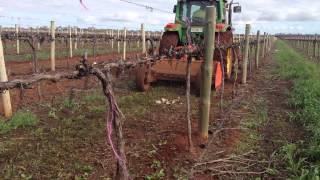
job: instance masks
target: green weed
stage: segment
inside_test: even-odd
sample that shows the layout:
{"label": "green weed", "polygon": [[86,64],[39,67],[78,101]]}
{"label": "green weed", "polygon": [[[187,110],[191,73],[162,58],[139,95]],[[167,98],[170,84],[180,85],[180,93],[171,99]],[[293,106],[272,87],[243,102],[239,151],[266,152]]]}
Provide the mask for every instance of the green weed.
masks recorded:
{"label": "green weed", "polygon": [[63,107],[68,109],[73,110],[79,108],[80,104],[71,99],[68,98],[64,100],[63,103]]}
{"label": "green weed", "polygon": [[303,56],[287,46],[284,42],[278,40],[277,47],[279,52],[275,55],[278,62],[277,74],[283,79],[290,80],[293,84],[292,90],[289,94],[290,98],[288,104],[295,109],[295,113],[290,115],[292,118],[291,120],[299,121],[299,123],[303,124],[304,128],[308,135],[308,141],[300,145],[294,144],[290,144],[284,147],[282,152],[287,163],[288,169],[292,175],[291,179],[319,179],[320,175],[319,171],[320,167],[320,89],[320,66],[303,57]]}
{"label": "green weed", "polygon": [[104,96],[101,92],[95,91],[89,94],[84,97],[84,101],[88,103],[97,102],[103,102],[105,101],[105,97]]}
{"label": "green weed", "polygon": [[147,175],[143,178],[146,180],[156,180],[163,179],[165,177],[165,173],[164,169],[163,169],[160,161],[156,160],[154,160],[152,165],[151,166],[155,171],[154,173],[150,175]]}
{"label": "green weed", "polygon": [[106,112],[106,106],[104,105],[97,106],[93,105],[88,107],[90,112],[97,114],[101,114]]}
{"label": "green weed", "polygon": [[0,123],[0,134],[4,134],[9,132],[12,130],[20,128],[24,128],[34,126],[38,123],[39,120],[37,118],[32,112],[28,111],[19,111],[14,114],[14,115],[10,120],[6,122],[1,120]]}

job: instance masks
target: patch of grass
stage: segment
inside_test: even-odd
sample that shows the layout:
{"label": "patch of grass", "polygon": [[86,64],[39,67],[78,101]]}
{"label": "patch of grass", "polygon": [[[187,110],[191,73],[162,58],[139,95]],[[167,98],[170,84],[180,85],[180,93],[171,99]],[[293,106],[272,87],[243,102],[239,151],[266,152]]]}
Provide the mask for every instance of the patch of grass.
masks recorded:
{"label": "patch of grass", "polygon": [[62,106],[63,104],[63,107],[72,111],[74,111],[80,108],[80,104],[75,101],[75,100],[67,98],[67,99],[64,100]]}
{"label": "patch of grass", "polygon": [[146,180],[155,180],[164,179],[165,175],[165,173],[164,169],[163,169],[160,161],[156,160],[154,160],[152,165],[151,166],[155,171],[155,172],[149,175],[147,175],[143,178]]}
{"label": "patch of grass", "polygon": [[118,101],[120,108],[125,115],[128,114],[138,116],[143,116],[146,112],[146,106],[147,108],[150,104],[150,98],[149,98],[142,93],[135,93],[135,94],[124,96],[119,97],[118,100]]}
{"label": "patch of grass", "polygon": [[142,93],[139,92],[124,96],[118,97],[117,101],[120,107],[120,108],[125,115],[130,113],[130,116],[136,116],[140,117],[144,115],[151,107],[156,105],[155,101],[161,99],[161,98],[172,99],[176,99],[177,97],[177,93],[175,88],[170,88],[162,86],[154,86],[150,91]]}
{"label": "patch of grass", "polygon": [[88,165],[84,165],[77,163],[76,162],[74,166],[77,172],[82,172],[82,175],[78,176],[75,177],[76,180],[88,179],[88,178],[90,174],[93,170],[94,168],[92,166]]}
{"label": "patch of grass", "polygon": [[292,81],[293,87],[289,95],[290,96],[289,105],[296,110],[294,114],[291,115],[292,119],[302,124],[308,135],[307,141],[299,144],[288,144],[283,149],[284,159],[287,161],[288,169],[292,174],[293,179],[320,179],[320,66],[317,64],[305,58],[300,54],[295,51],[282,41],[278,41],[277,46],[278,51],[275,56],[277,60],[278,66],[277,73],[281,78]]}
{"label": "patch of grass", "polygon": [[97,114],[101,114],[106,112],[106,106],[105,105],[101,105],[99,106],[89,106],[88,108],[90,112]]}
{"label": "patch of grass", "polygon": [[103,102],[105,101],[105,97],[104,96],[101,92],[95,91],[93,91],[93,92],[89,94],[84,97],[84,101],[88,103],[97,102]]}
{"label": "patch of grass", "polygon": [[0,134],[4,134],[9,132],[12,130],[20,128],[24,128],[34,126],[38,123],[39,120],[38,119],[32,112],[28,111],[19,111],[14,114],[14,115],[10,120],[6,122],[1,120],[0,123]]}
{"label": "patch of grass", "polygon": [[258,149],[259,141],[262,139],[261,134],[259,131],[259,128],[264,126],[268,119],[268,109],[266,103],[266,101],[262,98],[256,98],[252,104],[250,104],[251,113],[250,114],[249,118],[241,122],[241,127],[247,129],[244,134],[245,138],[241,138],[243,139],[238,145],[238,153],[249,152],[247,151]]}

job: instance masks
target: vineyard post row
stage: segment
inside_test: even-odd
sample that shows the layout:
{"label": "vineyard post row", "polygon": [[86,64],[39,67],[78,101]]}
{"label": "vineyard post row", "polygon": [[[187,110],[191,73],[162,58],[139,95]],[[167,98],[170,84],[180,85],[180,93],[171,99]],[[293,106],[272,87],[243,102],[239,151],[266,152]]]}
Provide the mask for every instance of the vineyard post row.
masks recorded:
{"label": "vineyard post row", "polygon": [[[75,50],[78,49],[78,42],[82,39],[81,36],[85,34],[86,35],[100,35],[100,38],[103,33],[99,32],[93,32],[85,31],[81,28],[79,33],[77,28],[73,28],[69,25],[66,31],[57,29],[54,21],[50,21],[50,27],[47,31],[39,28],[39,25],[36,29],[36,33],[38,36],[45,31],[50,37],[52,41],[50,47],[50,58],[52,65],[51,69],[54,71],[55,60],[56,56],[55,55],[56,45],[55,36],[57,33],[64,34],[69,36],[68,41],[69,41],[67,46],[68,48],[68,57],[71,58],[74,56],[73,49]],[[147,53],[146,49],[148,48],[146,46],[150,47],[150,42],[148,41],[146,45],[146,32],[145,34],[144,30],[144,24],[141,25],[141,30],[137,32],[135,36],[139,36],[142,38],[139,40],[137,40],[137,45],[140,49],[140,41],[142,41],[142,53],[145,54]],[[114,37],[114,30],[105,30],[104,33],[107,36],[112,37],[112,41],[111,45],[113,51],[114,45],[114,39],[117,39],[117,44],[118,54],[121,50],[120,39],[121,35],[124,39],[124,30],[121,32],[118,28],[118,32],[116,37]],[[16,54],[18,55],[21,53],[20,48],[21,43],[20,42],[19,35],[22,31],[24,33],[29,32],[33,33],[33,28],[30,28],[30,30],[22,29],[17,23],[14,30],[16,37],[17,35],[16,42]],[[148,38],[155,37],[162,37],[162,33],[155,32],[152,37],[150,32],[148,32]],[[37,50],[41,50],[41,45],[38,41],[36,45],[37,46]],[[12,28],[5,28],[7,32],[12,32]],[[134,37],[134,32],[131,32],[131,37]],[[127,43],[128,42],[123,42],[123,45]],[[84,44],[83,40],[81,44]],[[96,29],[99,30],[101,29]]]}
{"label": "vineyard post row", "polygon": [[[250,70],[249,72],[251,73],[251,67],[259,68],[259,59],[262,55],[262,58],[266,56],[266,54],[270,51],[271,47],[271,35],[264,33],[262,41],[258,30],[257,35],[250,35],[250,25],[246,25],[246,35],[239,35],[235,40],[235,42],[239,43],[241,48],[245,55],[244,60],[242,66],[244,71],[247,71],[247,67],[249,66]],[[55,72],[55,24],[52,20],[51,25],[50,32],[52,40],[51,41],[51,70]],[[146,40],[144,28],[144,24],[141,25],[142,45],[142,53],[146,55]],[[1,82],[7,82],[6,76],[5,63],[3,66],[2,65],[0,70],[1,78]],[[9,101],[6,94],[5,92],[2,99],[6,102],[3,104],[9,104],[7,109],[11,109],[10,99]],[[247,72],[244,72],[242,78],[242,83],[246,84],[247,78]],[[250,57],[250,53],[252,55],[251,49],[255,49],[254,59]],[[71,38],[70,32],[72,32],[70,27],[69,30],[69,42],[73,42]],[[113,35],[113,30],[105,33],[109,35]],[[126,30],[124,30],[124,37],[126,40]],[[1,42],[1,49],[3,54],[3,46]],[[70,51],[72,47],[73,47],[71,43],[69,45]],[[125,47],[123,57],[126,58],[125,53]],[[3,55],[1,54],[3,62],[4,60]],[[253,61],[256,64],[253,67]],[[10,115],[11,113],[5,113]],[[39,32],[37,29],[37,33]],[[120,34],[118,37],[120,38]],[[259,50],[262,49],[262,53],[261,50]]]}
{"label": "vineyard post row", "polygon": [[253,68],[259,69],[260,59],[261,58],[265,58],[271,50],[272,45],[275,40],[274,37],[267,33],[265,31],[263,35],[262,36],[260,30],[258,30],[256,35],[250,35],[251,33],[251,25],[246,23],[245,34],[239,34],[234,36],[234,42],[240,44],[241,53],[243,56],[243,60],[241,65],[243,70],[241,82],[244,84],[248,83],[247,82],[248,72],[248,67],[250,75],[253,71]]}
{"label": "vineyard post row", "polygon": [[[70,27],[71,29],[71,36],[75,39],[70,43],[74,43],[74,49],[78,49],[78,42],[81,38],[81,35],[100,35],[104,34],[107,36],[115,38],[119,38],[124,36],[124,31],[122,31],[118,29],[118,36],[114,37],[114,30],[105,30],[104,33],[98,32],[91,32],[85,31],[81,28],[79,32],[78,29],[80,28],[73,28],[68,26],[67,31],[56,29],[55,32],[56,33],[68,35],[70,34]],[[24,33],[29,32],[33,33],[33,28],[30,28],[30,30],[26,29],[23,29],[17,24],[16,23],[14,31],[17,36],[22,32]],[[44,32],[48,33],[48,35],[52,35],[52,30],[51,26],[48,30],[43,30],[43,28],[40,29],[39,27],[40,26],[36,27],[36,34],[40,35],[40,34]],[[162,33],[156,32],[151,36],[151,32],[148,32],[148,37],[162,37]],[[17,54],[21,53],[20,52],[20,38],[16,39],[17,43],[16,42]],[[4,28],[5,33],[6,32],[13,32],[11,28]],[[142,36],[143,34],[141,31],[135,32],[137,34],[135,36]],[[118,49],[118,53],[120,53],[120,43],[118,40]],[[37,43],[38,50],[41,50],[40,43]],[[139,48],[140,46],[140,41],[137,41],[137,44]],[[132,30],[131,35],[132,36],[134,36],[134,33]],[[97,29],[98,31],[102,29]],[[113,42],[112,44],[112,49],[113,47]],[[149,42],[147,45],[149,46]],[[69,53],[71,52],[70,50]]]}
{"label": "vineyard post row", "polygon": [[[50,27],[47,32],[50,37],[50,57],[51,71],[56,71],[56,61],[55,63],[56,57],[56,28],[55,21],[50,21]],[[74,44],[74,48],[77,49],[77,42],[79,41],[77,27],[74,31],[75,38],[74,42],[72,38],[73,37],[72,32],[73,32],[71,26],[68,26],[68,29],[66,33],[69,37],[68,38],[69,46],[68,44],[69,53],[69,57],[72,58],[73,56],[73,42]],[[7,82],[8,80],[7,72],[6,70],[4,57],[2,40],[1,36],[3,28],[0,25],[0,33],[1,43],[0,50],[1,48],[0,57],[1,64],[0,75],[0,82]],[[8,90],[1,94],[4,107],[4,113],[7,118],[12,117],[12,110],[9,90]],[[19,34],[22,32],[20,27],[17,23],[14,28],[14,32],[16,37],[16,54],[19,55],[20,53],[20,41]],[[146,39],[145,35],[146,35],[144,28],[144,24],[141,24],[141,29],[140,33],[142,41],[142,53],[147,55],[146,46]],[[122,59],[125,60],[126,58],[126,45],[127,41],[126,36],[127,32],[125,27],[123,33],[123,52]],[[114,44],[114,30],[111,30],[111,34],[109,30],[104,33],[107,35],[112,35],[112,49]],[[120,30],[118,30],[117,43],[118,41],[118,50],[120,53]],[[37,50],[41,50],[41,45],[39,39],[35,46]],[[40,37],[41,30],[37,26],[36,30],[36,34]],[[84,31],[80,29],[80,34],[83,35]],[[33,28],[30,29],[31,34],[33,34]],[[151,39],[151,35],[150,31],[148,35]],[[8,30],[5,32],[13,32]],[[139,46],[140,48],[139,39],[138,41]],[[87,31],[86,34],[90,34]],[[131,34],[133,37],[133,32]]]}
{"label": "vineyard post row", "polygon": [[319,37],[317,34],[313,35],[307,35],[293,34],[291,35],[278,35],[279,38],[284,40],[293,47],[303,52],[309,57],[311,57],[315,59],[320,58],[320,46]]}

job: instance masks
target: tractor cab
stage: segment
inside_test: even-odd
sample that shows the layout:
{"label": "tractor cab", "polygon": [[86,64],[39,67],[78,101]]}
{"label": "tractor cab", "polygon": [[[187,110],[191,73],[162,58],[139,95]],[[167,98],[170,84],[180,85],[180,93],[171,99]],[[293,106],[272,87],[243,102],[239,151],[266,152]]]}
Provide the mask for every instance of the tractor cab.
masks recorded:
{"label": "tractor cab", "polygon": [[[208,1],[190,1],[188,2],[180,2],[178,6],[176,5],[174,9],[174,13],[176,13],[176,23],[180,23],[185,21],[186,20],[185,18],[189,19],[190,20],[192,25],[198,25],[203,26],[205,23],[205,19],[206,7],[209,6],[213,6],[216,4],[215,3]],[[177,13],[177,8],[180,11],[178,12]]]}
{"label": "tractor cab", "polygon": [[[183,45],[187,44],[187,36],[188,26],[191,26],[190,31],[191,35],[192,43],[199,45],[203,42],[204,37],[204,33],[206,10],[206,6],[215,6],[217,11],[216,26],[216,32],[224,32],[232,30],[232,13],[235,12],[236,13],[241,12],[241,6],[238,5],[233,7],[234,4],[232,0],[229,4],[226,0],[178,0],[178,4],[174,6],[173,12],[175,13],[175,23],[170,23],[165,26],[165,30],[164,37],[169,37],[172,41],[172,43],[168,44],[165,41],[160,47],[160,54],[165,54],[165,51],[172,46],[176,46]],[[177,40],[174,39],[177,38]]]}

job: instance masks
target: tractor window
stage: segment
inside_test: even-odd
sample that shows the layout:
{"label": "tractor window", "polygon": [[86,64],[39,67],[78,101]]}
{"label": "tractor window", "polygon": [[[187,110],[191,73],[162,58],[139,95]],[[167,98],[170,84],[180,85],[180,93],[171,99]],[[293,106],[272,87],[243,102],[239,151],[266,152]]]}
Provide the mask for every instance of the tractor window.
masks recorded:
{"label": "tractor window", "polygon": [[196,19],[197,20],[204,20],[205,18],[205,7],[197,5],[192,5],[191,8],[190,19],[191,17],[192,21]]}
{"label": "tractor window", "polygon": [[200,24],[205,22],[206,7],[212,5],[212,3],[205,1],[191,1],[183,4],[183,8],[182,13],[183,17],[188,17],[192,22],[192,24]]}
{"label": "tractor window", "polygon": [[189,12],[185,9],[187,9],[187,4],[183,4],[183,11],[182,9],[183,14],[182,12],[183,16],[181,17],[188,17],[187,12]]}

